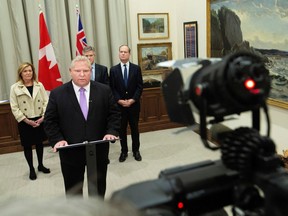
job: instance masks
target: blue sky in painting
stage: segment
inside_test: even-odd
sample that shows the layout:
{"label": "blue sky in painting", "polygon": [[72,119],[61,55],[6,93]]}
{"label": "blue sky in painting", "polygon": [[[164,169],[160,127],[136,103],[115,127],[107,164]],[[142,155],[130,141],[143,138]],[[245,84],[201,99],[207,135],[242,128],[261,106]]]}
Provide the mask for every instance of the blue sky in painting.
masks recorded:
{"label": "blue sky in painting", "polygon": [[161,53],[162,51],[166,51],[167,49],[167,47],[163,46],[164,47],[160,47],[144,48],[142,50],[142,56],[144,57],[148,54],[152,54],[157,55]]}
{"label": "blue sky in painting", "polygon": [[155,22],[157,19],[158,18],[143,18],[146,20],[150,22],[151,23]]}
{"label": "blue sky in painting", "polygon": [[243,34],[243,39],[249,41],[251,46],[258,48],[263,48],[270,49],[275,48],[281,50],[288,51],[288,0],[221,0],[216,0],[215,2],[211,1],[211,9],[218,9],[222,6],[226,6],[226,7],[231,9],[238,15],[241,20],[241,27]]}

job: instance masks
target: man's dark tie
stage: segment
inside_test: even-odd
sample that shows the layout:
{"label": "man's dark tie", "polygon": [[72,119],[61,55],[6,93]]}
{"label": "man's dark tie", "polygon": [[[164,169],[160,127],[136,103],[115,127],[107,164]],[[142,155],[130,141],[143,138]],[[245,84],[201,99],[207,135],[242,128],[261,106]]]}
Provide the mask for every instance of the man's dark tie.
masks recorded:
{"label": "man's dark tie", "polygon": [[125,87],[127,87],[128,79],[127,67],[125,63],[124,66],[124,79]]}
{"label": "man's dark tie", "polygon": [[85,89],[84,88],[80,88],[80,106],[83,114],[85,118],[86,120],[87,118],[88,112],[87,101],[85,93]]}

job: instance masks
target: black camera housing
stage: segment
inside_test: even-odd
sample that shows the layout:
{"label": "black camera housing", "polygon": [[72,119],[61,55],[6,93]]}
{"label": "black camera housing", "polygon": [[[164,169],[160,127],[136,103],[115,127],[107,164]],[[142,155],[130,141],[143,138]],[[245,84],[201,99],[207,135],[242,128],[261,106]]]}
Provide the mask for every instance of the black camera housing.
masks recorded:
{"label": "black camera housing", "polygon": [[[200,119],[200,136],[205,147],[213,150],[221,149],[221,159],[216,161],[207,161],[160,171],[158,179],[132,185],[116,192],[112,195],[112,199],[124,199],[131,203],[146,215],[197,215],[223,216],[228,215],[221,210],[226,206],[232,206],[232,213],[236,216],[283,216],[288,214],[288,175],[276,153],[274,142],[269,138],[270,124],[266,101],[270,91],[270,82],[269,73],[260,57],[252,53],[240,52],[229,55],[218,61],[214,61],[207,59],[186,59],[182,65],[176,62],[174,70],[162,83],[163,93],[169,117],[172,121],[186,125],[195,125],[196,123],[193,112],[199,113]],[[247,111],[252,111],[252,127],[241,127],[234,130],[216,131],[218,139],[219,146],[210,145],[207,140],[207,124],[215,125],[225,120],[226,115],[239,114]],[[182,71],[187,71],[187,65],[189,61],[203,66],[183,80]],[[267,122],[267,136],[260,135],[260,108],[264,110]],[[207,117],[211,118],[207,122]]]}

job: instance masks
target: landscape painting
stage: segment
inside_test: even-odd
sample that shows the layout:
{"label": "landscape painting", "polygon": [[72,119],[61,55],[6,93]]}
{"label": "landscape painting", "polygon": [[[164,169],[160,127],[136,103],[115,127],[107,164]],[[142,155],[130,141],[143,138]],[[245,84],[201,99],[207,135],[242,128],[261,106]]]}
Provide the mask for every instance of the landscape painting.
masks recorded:
{"label": "landscape painting", "polygon": [[244,50],[259,55],[264,59],[266,67],[270,70],[271,84],[271,88],[268,103],[288,109],[288,0],[240,0],[207,0],[208,11],[210,12],[210,22],[207,30],[207,34],[210,39],[209,53],[211,57],[222,57],[230,53]]}
{"label": "landscape painting", "polygon": [[169,38],[169,14],[167,13],[139,13],[137,14],[138,20],[138,36],[139,40],[156,39],[165,39]]}
{"label": "landscape painting", "polygon": [[171,41],[166,43],[157,43],[141,44],[137,44],[138,54],[138,63],[141,68],[142,74],[145,75],[162,74],[162,73],[165,69],[165,68],[157,66],[158,63],[170,60],[172,60],[172,45]]}

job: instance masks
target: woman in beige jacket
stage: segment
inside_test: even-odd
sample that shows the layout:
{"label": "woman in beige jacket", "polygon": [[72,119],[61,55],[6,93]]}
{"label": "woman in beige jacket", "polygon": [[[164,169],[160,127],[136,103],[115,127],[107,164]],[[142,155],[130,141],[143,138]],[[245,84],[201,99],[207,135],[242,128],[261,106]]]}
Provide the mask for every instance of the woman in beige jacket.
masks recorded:
{"label": "woman in beige jacket", "polygon": [[36,145],[36,150],[38,161],[38,171],[45,173],[50,173],[50,170],[43,165],[43,141],[47,139],[44,130],[43,125],[44,115],[48,101],[48,97],[43,85],[37,79],[34,66],[30,63],[26,62],[20,65],[18,69],[18,79],[16,83],[11,86],[10,97],[10,104],[12,112],[14,116],[18,123],[18,128],[20,136],[21,144],[24,149],[24,154],[30,169],[29,178],[34,181],[37,177],[33,164],[33,160],[32,145]]}

